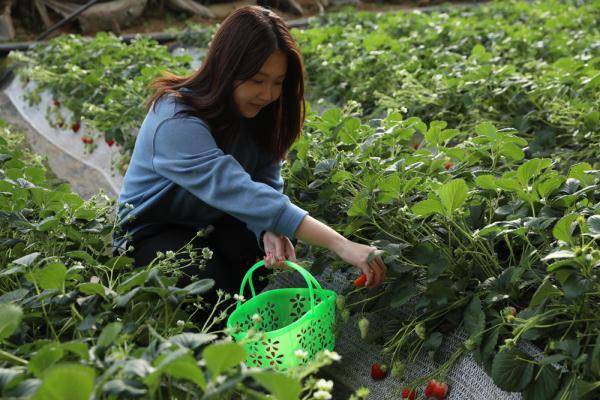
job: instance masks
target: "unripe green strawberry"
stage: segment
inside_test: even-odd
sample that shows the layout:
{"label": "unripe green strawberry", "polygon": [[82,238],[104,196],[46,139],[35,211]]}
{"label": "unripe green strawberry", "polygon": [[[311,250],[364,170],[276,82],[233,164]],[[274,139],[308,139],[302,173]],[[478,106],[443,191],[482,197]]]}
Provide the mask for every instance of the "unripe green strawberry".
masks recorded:
{"label": "unripe green strawberry", "polygon": [[360,332],[361,337],[362,339],[366,339],[367,335],[368,335],[369,325],[370,324],[368,319],[364,317],[358,321],[358,325]]}
{"label": "unripe green strawberry", "polygon": [[345,296],[341,295],[338,295],[336,298],[336,305],[338,309],[340,311],[344,309],[345,303]]}
{"label": "unripe green strawberry", "polygon": [[343,309],[341,313],[341,317],[344,322],[348,322],[350,317],[350,311],[347,309]]}
{"label": "unripe green strawberry", "polygon": [[415,326],[415,332],[418,337],[423,340],[426,338],[426,330],[423,324],[421,323],[420,323]]}
{"label": "unripe green strawberry", "polygon": [[476,346],[476,342],[471,338],[470,338],[466,340],[464,344],[466,349],[469,350],[473,350]]}
{"label": "unripe green strawberry", "polygon": [[402,361],[398,360],[394,362],[392,366],[391,375],[396,378],[401,379],[404,377],[405,371],[405,366]]}

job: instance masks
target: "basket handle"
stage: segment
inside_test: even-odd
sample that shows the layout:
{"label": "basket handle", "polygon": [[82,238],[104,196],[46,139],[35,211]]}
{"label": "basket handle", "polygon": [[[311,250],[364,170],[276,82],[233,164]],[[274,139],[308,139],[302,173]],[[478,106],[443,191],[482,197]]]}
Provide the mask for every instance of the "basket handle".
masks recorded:
{"label": "basket handle", "polygon": [[[301,274],[304,278],[306,280],[309,291],[309,295],[311,303],[311,309],[314,309],[315,304],[313,286],[319,289],[323,289],[319,283],[313,275],[304,268],[288,260],[283,261],[289,266]],[[247,282],[249,283],[250,289],[253,297],[256,296],[251,277],[254,271],[258,268],[264,265],[264,260],[261,260],[256,263],[248,270],[243,279],[241,285],[239,295],[242,296]],[[236,309],[241,305],[241,301],[239,299],[237,302]]]}

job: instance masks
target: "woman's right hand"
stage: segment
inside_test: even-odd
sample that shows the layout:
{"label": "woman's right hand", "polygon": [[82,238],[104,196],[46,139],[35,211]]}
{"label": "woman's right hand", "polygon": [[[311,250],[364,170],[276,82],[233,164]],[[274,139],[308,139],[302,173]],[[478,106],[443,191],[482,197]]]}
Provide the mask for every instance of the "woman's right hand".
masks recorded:
{"label": "woman's right hand", "polygon": [[340,258],[346,262],[359,268],[367,277],[366,286],[371,287],[376,287],[383,283],[387,274],[387,269],[380,256],[373,257],[371,262],[367,261],[370,255],[378,249],[375,247],[361,244],[345,239],[341,244],[332,249]]}

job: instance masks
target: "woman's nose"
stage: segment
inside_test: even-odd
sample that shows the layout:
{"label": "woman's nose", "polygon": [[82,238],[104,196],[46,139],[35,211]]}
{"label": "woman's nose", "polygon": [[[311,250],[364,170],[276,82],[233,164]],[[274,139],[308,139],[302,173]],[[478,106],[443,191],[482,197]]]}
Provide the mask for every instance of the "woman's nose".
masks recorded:
{"label": "woman's nose", "polygon": [[269,103],[275,100],[277,95],[277,90],[275,86],[276,85],[269,84],[265,84],[260,94],[261,101],[266,102],[264,103]]}

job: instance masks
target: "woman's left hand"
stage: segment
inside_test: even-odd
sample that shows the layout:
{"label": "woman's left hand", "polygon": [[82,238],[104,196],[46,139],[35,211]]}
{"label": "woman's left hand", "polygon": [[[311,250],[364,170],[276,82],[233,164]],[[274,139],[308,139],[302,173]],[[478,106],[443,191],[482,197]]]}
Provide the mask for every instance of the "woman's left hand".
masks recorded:
{"label": "woman's left hand", "polygon": [[290,240],[285,236],[278,235],[270,231],[266,231],[263,237],[263,243],[266,256],[264,257],[265,261],[265,266],[268,268],[274,268],[291,270],[291,268],[284,263],[285,259],[295,262],[297,262],[294,247]]}

